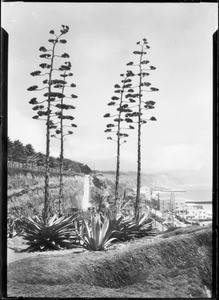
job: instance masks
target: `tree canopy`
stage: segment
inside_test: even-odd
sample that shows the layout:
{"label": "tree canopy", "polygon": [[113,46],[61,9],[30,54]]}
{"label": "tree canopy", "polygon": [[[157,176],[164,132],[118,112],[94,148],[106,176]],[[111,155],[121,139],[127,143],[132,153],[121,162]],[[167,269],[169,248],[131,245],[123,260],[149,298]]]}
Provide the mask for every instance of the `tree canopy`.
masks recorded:
{"label": "tree canopy", "polygon": [[[8,136],[8,143],[7,147],[8,151],[8,161],[15,162],[23,163],[24,165],[27,163],[33,163],[37,166],[40,166],[44,164],[45,158],[45,154],[35,151],[34,147],[29,143],[25,146],[20,140],[16,140],[12,141]],[[63,162],[65,171],[71,171],[77,173],[81,173],[88,174],[92,172],[92,171],[89,166],[80,162],[77,162],[70,159],[64,158]],[[52,168],[56,168],[59,164],[59,157],[57,158],[50,156],[50,167]]]}

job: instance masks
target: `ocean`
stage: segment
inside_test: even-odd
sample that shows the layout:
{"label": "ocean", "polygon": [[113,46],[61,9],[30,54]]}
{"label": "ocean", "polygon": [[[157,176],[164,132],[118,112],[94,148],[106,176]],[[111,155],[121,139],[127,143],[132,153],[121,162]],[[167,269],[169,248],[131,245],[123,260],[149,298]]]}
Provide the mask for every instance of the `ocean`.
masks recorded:
{"label": "ocean", "polygon": [[207,210],[211,211],[212,209],[212,203],[213,199],[212,192],[212,186],[208,185],[200,185],[193,184],[189,185],[184,185],[179,187],[185,191],[185,193],[183,193],[183,198],[184,198],[189,201],[198,201],[203,202],[207,201],[212,202],[207,204],[202,204],[204,209]]}

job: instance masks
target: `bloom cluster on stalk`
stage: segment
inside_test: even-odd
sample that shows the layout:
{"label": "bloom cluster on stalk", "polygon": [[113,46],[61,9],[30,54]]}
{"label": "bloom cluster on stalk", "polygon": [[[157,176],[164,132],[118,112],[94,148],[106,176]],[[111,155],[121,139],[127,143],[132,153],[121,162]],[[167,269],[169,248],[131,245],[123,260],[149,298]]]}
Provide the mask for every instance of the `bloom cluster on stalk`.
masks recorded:
{"label": "bloom cluster on stalk", "polygon": [[[38,65],[43,70],[37,70],[31,73],[30,74],[34,77],[39,76],[48,77],[42,81],[42,88],[37,85],[30,86],[27,90],[30,91],[46,91],[41,97],[40,101],[35,97],[28,102],[33,106],[32,110],[36,111],[36,115],[33,116],[33,119],[41,120],[45,120],[48,127],[55,130],[55,134],[51,137],[57,137],[61,132],[61,126],[74,128],[78,126],[73,123],[64,126],[61,120],[74,120],[73,114],[65,114],[65,111],[74,110],[75,106],[63,103],[66,98],[76,99],[78,96],[74,94],[67,96],[65,94],[67,88],[74,88],[77,86],[73,83],[68,84],[68,79],[74,75],[71,71],[72,66],[70,61],[64,61],[57,67],[58,64],[57,59],[64,60],[70,58],[69,54],[65,53],[58,55],[55,53],[55,49],[58,44],[65,44],[67,41],[61,37],[69,31],[69,26],[62,25],[62,28],[59,34],[56,34],[54,30],[50,30],[50,34],[54,37],[47,41],[53,46],[47,48],[42,46],[38,49],[42,53],[38,56],[45,61]],[[73,134],[72,129],[63,135]]]}
{"label": "bloom cluster on stalk", "polygon": [[[133,68],[135,72],[132,70],[127,70],[128,76],[132,78],[132,93],[128,95],[131,102],[137,103],[136,107],[135,105],[136,110],[131,113],[126,114],[126,116],[132,119],[134,123],[140,123],[140,125],[147,123],[147,121],[156,121],[156,117],[152,117],[145,119],[143,111],[145,110],[154,109],[155,102],[151,100],[143,100],[144,93],[155,92],[160,90],[156,87],[152,87],[150,82],[146,78],[150,75],[150,71],[157,69],[153,66],[149,65],[150,62],[144,58],[147,53],[147,49],[151,49],[145,37],[141,42],[137,42],[137,44],[141,49],[132,53],[138,57],[138,62],[136,63],[132,61],[128,62],[126,65]],[[137,122],[134,118],[137,117]]]}
{"label": "bloom cluster on stalk", "polygon": [[[121,78],[122,76],[121,84],[115,84],[114,88],[115,88],[114,94],[118,94],[120,95],[111,97],[111,101],[108,104],[108,106],[112,106],[116,108],[116,112],[113,114],[108,113],[104,115],[104,118],[114,118],[110,124],[109,122],[106,126],[105,132],[108,133],[116,133],[118,139],[114,139],[110,136],[106,137],[108,138],[106,139],[113,140],[117,142],[119,138],[119,143],[121,144],[126,142],[125,138],[129,136],[126,132],[126,130],[133,129],[135,128],[131,125],[126,124],[128,123],[132,123],[132,120],[126,116],[128,112],[129,113],[132,113],[132,109],[130,106],[131,100],[130,102],[129,96],[132,91],[131,86],[132,86],[131,81],[131,79],[129,79],[127,74],[120,74]],[[125,139],[122,141],[120,143],[120,139]]]}
{"label": "bloom cluster on stalk", "polygon": [[[143,57],[147,54],[146,50],[150,48],[148,44],[147,39],[143,38],[142,42],[137,42],[137,44],[141,49],[132,53],[139,57],[139,62],[135,63],[131,61],[126,64],[127,66],[135,68],[135,73],[131,70],[127,70],[126,74],[120,74],[123,78],[120,85],[116,84],[114,93],[119,94],[119,96],[112,96],[112,101],[108,103],[108,106],[116,107],[116,112],[113,114],[108,113],[103,116],[106,118],[115,118],[112,123],[107,124],[105,132],[108,133],[116,133],[117,137],[118,135],[122,138],[125,138],[129,136],[127,133],[122,132],[122,130],[135,129],[134,124],[140,122],[140,125],[147,123],[147,121],[156,121],[156,118],[152,116],[148,119],[144,118],[143,113],[144,110],[154,109],[155,102],[151,100],[143,100],[143,93],[148,92],[155,92],[160,90],[154,87],[151,87],[151,83],[146,80],[146,77],[150,75],[150,71],[157,69],[155,67],[150,65],[147,67],[150,62]],[[122,127],[122,122],[129,123],[133,124],[128,127]],[[110,136],[108,136],[107,139],[117,141]],[[138,118],[136,121],[136,117]]]}

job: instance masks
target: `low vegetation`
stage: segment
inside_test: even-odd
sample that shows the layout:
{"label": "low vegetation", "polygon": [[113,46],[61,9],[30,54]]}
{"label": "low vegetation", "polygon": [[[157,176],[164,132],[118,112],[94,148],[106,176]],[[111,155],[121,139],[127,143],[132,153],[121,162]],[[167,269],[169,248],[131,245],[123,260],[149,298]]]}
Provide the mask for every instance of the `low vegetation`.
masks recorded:
{"label": "low vegetation", "polygon": [[34,218],[28,217],[21,218],[16,220],[18,232],[27,242],[28,247],[24,250],[29,252],[66,249],[76,247],[82,247],[88,250],[95,251],[101,251],[105,250],[110,246],[111,242],[120,241],[127,241],[136,238],[147,236],[155,235],[156,233],[152,226],[152,220],[149,215],[144,215],[138,218],[130,218],[121,216],[117,218],[113,218],[106,214],[100,213],[95,213],[89,218],[85,218],[80,213],[76,213],[68,217],[63,216],[59,217],[56,215],[49,219],[48,224],[45,224],[42,219],[36,216]]}
{"label": "low vegetation", "polygon": [[69,239],[72,233],[73,226],[73,222],[76,218],[76,214],[69,217],[60,217],[59,219],[57,215],[52,217],[46,226],[43,220],[36,216],[34,219],[30,217],[28,218],[24,218],[20,224],[20,228],[23,230],[21,234],[27,242],[28,248],[25,250],[29,252],[36,251],[59,250],[65,248],[71,248],[71,243]]}
{"label": "low vegetation", "polygon": [[[49,226],[45,226],[40,218],[43,207],[43,176],[35,176],[31,173],[25,174],[20,173],[9,176],[8,185],[8,226],[12,234],[8,237],[13,237],[14,233],[24,237],[26,241],[26,247],[24,251],[34,252],[38,256],[9,264],[8,275],[8,295],[14,297],[108,297],[133,298],[140,297],[144,298],[163,297],[205,297],[209,296],[212,281],[211,268],[211,228],[189,227],[157,234],[152,225],[152,215],[139,216],[134,219],[132,195],[125,193],[119,197],[117,210],[121,213],[115,217],[111,212],[110,198],[100,194],[95,194],[94,201],[97,211],[80,212],[80,205],[83,194],[83,177],[79,176],[69,177],[65,175],[65,196],[63,205],[66,216],[50,218]],[[51,179],[52,195],[54,201],[53,214],[57,213],[56,206],[56,198],[58,201],[57,177],[53,175]],[[106,186],[99,185],[94,189],[96,193],[105,190]],[[72,207],[79,208],[78,214],[68,213]]]}
{"label": "low vegetation", "polygon": [[109,247],[107,252],[101,251],[93,251],[77,253],[73,251],[70,253],[63,253],[55,250],[54,255],[39,254],[35,257],[30,257],[24,260],[11,263],[8,269],[8,297],[70,297],[113,298],[202,298],[211,297],[210,292],[212,289],[212,233],[211,228],[192,227],[194,228],[186,228],[164,234],[154,237],[146,237],[132,241],[113,244]]}

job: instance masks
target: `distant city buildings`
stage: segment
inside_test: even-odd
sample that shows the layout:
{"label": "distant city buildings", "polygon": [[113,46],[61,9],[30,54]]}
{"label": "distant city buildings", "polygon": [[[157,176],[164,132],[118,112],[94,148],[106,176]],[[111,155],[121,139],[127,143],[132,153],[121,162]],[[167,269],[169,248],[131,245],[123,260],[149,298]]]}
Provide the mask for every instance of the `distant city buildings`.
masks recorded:
{"label": "distant city buildings", "polygon": [[202,204],[200,203],[198,204],[190,202],[189,201],[188,199],[185,199],[183,193],[186,191],[178,191],[174,190],[170,191],[164,191],[154,190],[150,192],[151,196],[151,207],[156,209],[163,213],[167,212],[172,213],[173,213],[177,216],[183,219],[196,221],[197,220],[208,220],[212,219],[212,211],[206,210],[204,209]]}
{"label": "distant city buildings", "polygon": [[201,205],[186,203],[188,209],[187,210],[186,218],[188,219],[195,220],[201,220],[212,219],[212,211],[210,211],[203,209],[203,206]]}
{"label": "distant city buildings", "polygon": [[158,192],[158,208],[161,212],[170,211],[174,211],[176,209],[175,196],[173,192]]}

